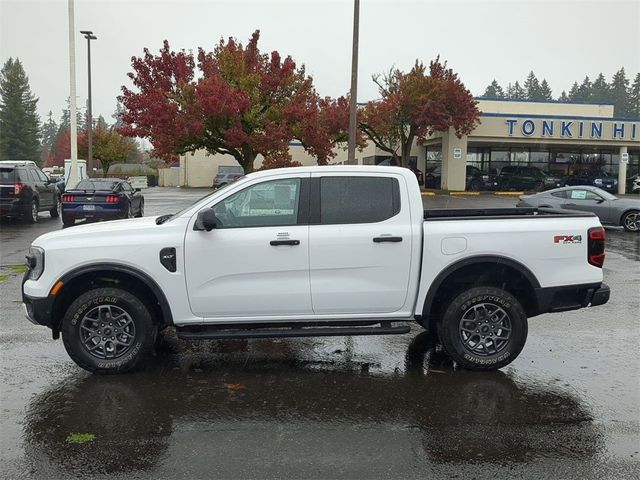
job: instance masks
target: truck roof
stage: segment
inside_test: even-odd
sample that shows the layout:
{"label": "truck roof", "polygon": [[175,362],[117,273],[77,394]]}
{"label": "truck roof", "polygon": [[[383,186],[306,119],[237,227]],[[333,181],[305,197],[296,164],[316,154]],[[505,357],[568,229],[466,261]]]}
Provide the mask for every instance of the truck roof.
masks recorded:
{"label": "truck roof", "polygon": [[330,172],[343,172],[372,173],[398,173],[409,176],[415,176],[411,170],[397,166],[385,166],[363,165],[328,165],[324,166],[314,166],[292,167],[258,171],[247,174],[247,177],[258,177],[285,171],[289,173],[307,173]]}
{"label": "truck roof", "polygon": [[4,161],[0,161],[0,165],[3,166],[34,166],[37,164],[33,161],[23,160],[2,160]]}

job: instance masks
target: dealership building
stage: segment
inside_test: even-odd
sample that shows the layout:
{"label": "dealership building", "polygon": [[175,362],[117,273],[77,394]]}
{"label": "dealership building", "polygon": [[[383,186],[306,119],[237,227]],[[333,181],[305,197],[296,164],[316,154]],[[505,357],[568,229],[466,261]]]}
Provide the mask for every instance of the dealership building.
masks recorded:
{"label": "dealership building", "polygon": [[[617,118],[612,105],[479,99],[478,106],[481,112],[480,123],[468,136],[458,138],[453,131],[437,132],[422,143],[414,143],[411,153],[411,162],[424,173],[440,166],[442,188],[450,190],[464,190],[466,182],[466,165],[474,166],[487,173],[498,173],[506,165],[532,166],[561,175],[569,175],[577,169],[595,165],[618,177],[621,163],[625,178],[638,173],[640,156],[640,119]],[[193,152],[181,157],[179,171],[171,172],[174,180],[163,183],[190,186],[211,186],[219,165],[236,164],[234,158],[221,155],[210,155],[205,152]],[[362,150],[356,152],[356,164],[376,165],[390,158],[388,154],[371,143]],[[306,153],[300,143],[292,142],[290,152],[293,159],[305,165],[315,165],[315,159]],[[331,164],[347,164],[347,155],[345,149],[337,149]]]}

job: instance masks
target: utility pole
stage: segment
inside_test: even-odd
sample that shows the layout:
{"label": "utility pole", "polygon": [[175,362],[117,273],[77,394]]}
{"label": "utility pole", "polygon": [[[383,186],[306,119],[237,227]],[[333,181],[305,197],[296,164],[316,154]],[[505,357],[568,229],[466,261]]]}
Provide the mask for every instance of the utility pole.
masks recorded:
{"label": "utility pole", "polygon": [[98,36],[94,36],[92,31],[84,30],[79,32],[87,39],[88,69],[88,93],[87,116],[87,136],[88,144],[87,167],[87,173],[89,176],[93,174],[93,158],[92,135],[92,101],[91,78],[91,55],[90,50],[91,40],[96,40]]}
{"label": "utility pole", "polygon": [[67,183],[66,188],[74,188],[78,182],[77,141],[77,120],[76,97],[75,52],[75,37],[74,14],[74,0],[68,0],[69,39],[69,62],[70,84],[70,133],[71,171],[67,176]]}
{"label": "utility pole", "polygon": [[351,79],[349,112],[349,126],[348,149],[348,157],[347,164],[356,164],[355,153],[357,130],[357,120],[356,116],[357,110],[357,89],[358,67],[358,57],[359,21],[359,0],[354,0],[353,36],[352,49],[352,64]]}

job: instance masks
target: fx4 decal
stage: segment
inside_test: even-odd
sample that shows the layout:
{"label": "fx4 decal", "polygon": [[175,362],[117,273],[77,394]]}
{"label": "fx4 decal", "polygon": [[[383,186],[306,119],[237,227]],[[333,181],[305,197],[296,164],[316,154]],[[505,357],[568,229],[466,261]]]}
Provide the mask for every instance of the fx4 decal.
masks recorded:
{"label": "fx4 decal", "polygon": [[582,236],[580,235],[558,235],[554,236],[554,243],[557,244],[565,244],[582,243]]}

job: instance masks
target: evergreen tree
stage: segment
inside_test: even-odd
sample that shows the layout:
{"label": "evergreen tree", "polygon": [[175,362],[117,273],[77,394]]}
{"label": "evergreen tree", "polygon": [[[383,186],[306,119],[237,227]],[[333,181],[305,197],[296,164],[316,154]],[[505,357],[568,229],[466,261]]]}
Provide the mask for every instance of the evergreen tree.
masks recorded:
{"label": "evergreen tree", "polygon": [[629,92],[629,102],[630,108],[628,114],[631,118],[640,118],[640,73],[638,73],[635,78]]}
{"label": "evergreen tree", "polygon": [[619,71],[614,74],[610,87],[611,93],[610,98],[611,102],[614,106],[614,115],[622,117],[630,116],[631,107],[628,88],[629,86],[629,81],[626,77],[626,75],[623,67]]}
{"label": "evergreen tree", "polygon": [[591,101],[592,91],[592,84],[588,76],[585,76],[585,78],[581,84],[578,89],[578,96],[575,100],[582,102],[587,102]]}
{"label": "evergreen tree", "polygon": [[558,99],[559,102],[567,103],[570,102],[570,99],[565,90],[563,90],[559,98]]}
{"label": "evergreen tree", "polygon": [[4,64],[0,72],[0,160],[31,160],[40,163],[41,155],[39,140],[39,119],[36,109],[38,100],[30,90],[28,78],[19,59],[9,58]]}
{"label": "evergreen tree", "polygon": [[603,74],[601,72],[593,83],[591,91],[591,96],[590,100],[596,103],[604,104],[610,102],[610,89]]}
{"label": "evergreen tree", "polygon": [[[70,129],[70,112],[69,99],[67,99],[67,103],[68,107],[62,111],[62,115],[60,120],[59,129],[61,131]],[[77,108],[76,113],[77,130],[80,131],[85,128],[85,116],[82,112],[82,108]]]}
{"label": "evergreen tree", "polygon": [[512,91],[511,98],[517,100],[525,100],[529,97],[527,97],[527,92],[520,85],[518,81],[516,81],[513,87]]}
{"label": "evergreen tree", "polygon": [[48,120],[42,124],[42,140],[41,144],[49,150],[53,144],[58,131],[58,127],[57,123],[53,119],[53,115],[51,110],[48,115]]}
{"label": "evergreen tree", "polygon": [[494,78],[491,83],[486,89],[483,97],[487,98],[496,99],[501,99],[505,98],[505,94],[502,88]]}
{"label": "evergreen tree", "polygon": [[552,91],[546,79],[543,79],[543,80],[540,85],[540,90],[539,92],[541,101],[542,100],[553,100]]}
{"label": "evergreen tree", "polygon": [[525,80],[524,87],[526,98],[530,100],[539,100],[541,95],[540,90],[540,84],[538,80],[533,71],[531,71]]}
{"label": "evergreen tree", "polygon": [[112,117],[114,120],[114,127],[117,129],[121,127],[123,123],[121,116],[126,110],[122,103],[118,101],[116,105],[116,109]]}
{"label": "evergreen tree", "polygon": [[577,82],[574,82],[569,92],[568,97],[569,101],[575,101],[579,95],[579,86]]}

